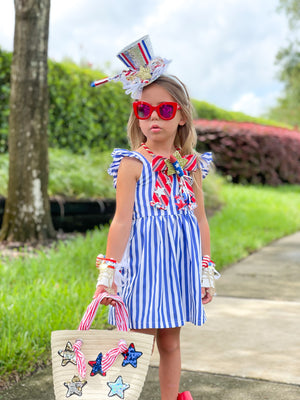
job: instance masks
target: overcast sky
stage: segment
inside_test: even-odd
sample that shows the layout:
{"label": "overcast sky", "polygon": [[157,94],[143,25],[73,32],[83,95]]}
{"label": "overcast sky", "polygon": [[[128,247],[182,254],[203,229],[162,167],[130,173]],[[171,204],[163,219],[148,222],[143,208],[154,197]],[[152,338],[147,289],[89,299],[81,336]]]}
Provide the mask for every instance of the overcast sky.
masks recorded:
{"label": "overcast sky", "polygon": [[[274,64],[277,51],[288,43],[288,26],[285,14],[277,12],[279,0],[109,0],[51,0],[49,50],[49,57],[58,61],[70,56],[76,63],[83,59],[91,63],[94,67],[100,67],[106,72],[117,72],[122,70],[124,66],[115,56],[123,47],[146,34],[150,36],[155,55],[173,60],[167,71],[176,75],[187,84],[193,98],[206,101],[228,110],[237,110],[256,116],[264,113],[269,106],[273,105],[282,87],[276,77],[277,68]],[[11,51],[13,47],[14,19],[14,0],[0,0],[0,47]]]}

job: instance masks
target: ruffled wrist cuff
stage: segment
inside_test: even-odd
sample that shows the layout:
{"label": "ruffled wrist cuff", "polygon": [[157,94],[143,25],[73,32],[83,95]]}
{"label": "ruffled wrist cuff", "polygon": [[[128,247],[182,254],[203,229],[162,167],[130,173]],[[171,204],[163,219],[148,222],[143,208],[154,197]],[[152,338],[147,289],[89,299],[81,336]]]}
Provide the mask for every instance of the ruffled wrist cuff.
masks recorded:
{"label": "ruffled wrist cuff", "polygon": [[202,276],[201,283],[202,287],[206,288],[210,288],[210,294],[213,295],[215,294],[215,280],[219,279],[221,275],[220,274],[215,268],[215,264],[208,255],[204,255],[202,259]]}
{"label": "ruffled wrist cuff", "polygon": [[96,259],[96,266],[99,271],[99,275],[97,280],[96,287],[100,285],[106,286],[108,292],[114,292],[112,288],[113,283],[115,283],[117,287],[117,291],[120,291],[126,280],[126,276],[125,272],[126,268],[117,262],[116,260],[107,258],[103,255],[99,254]]}

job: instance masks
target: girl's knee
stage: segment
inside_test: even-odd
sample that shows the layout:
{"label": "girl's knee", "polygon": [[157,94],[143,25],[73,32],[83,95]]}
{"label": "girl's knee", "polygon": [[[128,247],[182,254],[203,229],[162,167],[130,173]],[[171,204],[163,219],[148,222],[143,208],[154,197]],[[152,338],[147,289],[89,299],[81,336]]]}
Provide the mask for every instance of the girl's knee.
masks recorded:
{"label": "girl's knee", "polygon": [[157,335],[157,346],[160,353],[162,352],[167,353],[173,353],[180,350],[180,328],[170,328],[168,329],[164,329],[158,330]]}

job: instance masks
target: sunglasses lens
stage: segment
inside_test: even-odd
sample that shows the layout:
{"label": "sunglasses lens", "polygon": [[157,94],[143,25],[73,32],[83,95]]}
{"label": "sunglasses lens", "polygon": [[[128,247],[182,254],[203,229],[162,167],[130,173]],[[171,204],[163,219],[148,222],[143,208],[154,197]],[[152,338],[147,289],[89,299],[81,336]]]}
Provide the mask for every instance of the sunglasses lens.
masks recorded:
{"label": "sunglasses lens", "polygon": [[150,115],[150,106],[146,104],[138,104],[137,109],[137,113],[140,118],[145,119],[149,117]]}
{"label": "sunglasses lens", "polygon": [[159,113],[161,117],[161,118],[166,119],[172,119],[174,115],[174,106],[171,104],[162,104],[159,108]]}

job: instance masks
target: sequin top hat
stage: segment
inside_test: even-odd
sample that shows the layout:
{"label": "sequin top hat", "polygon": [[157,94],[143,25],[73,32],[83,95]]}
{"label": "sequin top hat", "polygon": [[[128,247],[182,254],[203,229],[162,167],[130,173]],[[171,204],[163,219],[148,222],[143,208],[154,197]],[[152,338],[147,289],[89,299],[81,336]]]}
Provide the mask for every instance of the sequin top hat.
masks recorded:
{"label": "sequin top hat", "polygon": [[143,88],[153,82],[166,71],[166,69],[170,61],[159,57],[154,57],[151,42],[149,36],[147,35],[127,46],[118,53],[117,56],[125,65],[128,69],[113,77],[109,77],[93,82],[90,86],[95,87],[111,81],[121,81],[126,94],[131,94],[132,99],[139,99],[141,96]]}

